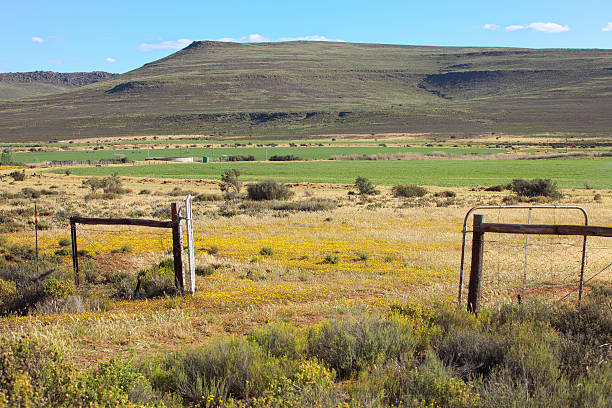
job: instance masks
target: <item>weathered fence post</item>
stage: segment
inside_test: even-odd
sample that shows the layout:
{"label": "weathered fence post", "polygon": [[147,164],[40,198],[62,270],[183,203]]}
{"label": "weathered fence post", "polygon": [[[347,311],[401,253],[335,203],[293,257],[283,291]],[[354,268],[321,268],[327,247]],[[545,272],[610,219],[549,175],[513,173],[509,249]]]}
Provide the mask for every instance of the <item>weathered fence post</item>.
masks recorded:
{"label": "weathered fence post", "polygon": [[173,255],[174,260],[175,280],[175,284],[180,291],[185,291],[185,278],[183,258],[183,246],[182,231],[180,221],[179,206],[178,202],[174,202],[171,204],[172,222]]}
{"label": "weathered fence post", "polygon": [[75,276],[75,283],[78,287],[79,281],[79,274],[78,255],[77,242],[76,229],[76,225],[74,217],[70,217],[70,228],[72,249],[72,253],[73,269]]}
{"label": "weathered fence post", "polygon": [[480,229],[480,225],[484,222],[484,215],[480,214],[474,214],[473,227],[473,234],[472,253],[470,277],[468,291],[468,295],[467,310],[472,313],[478,314],[480,305],[480,296],[483,258],[484,234]]}

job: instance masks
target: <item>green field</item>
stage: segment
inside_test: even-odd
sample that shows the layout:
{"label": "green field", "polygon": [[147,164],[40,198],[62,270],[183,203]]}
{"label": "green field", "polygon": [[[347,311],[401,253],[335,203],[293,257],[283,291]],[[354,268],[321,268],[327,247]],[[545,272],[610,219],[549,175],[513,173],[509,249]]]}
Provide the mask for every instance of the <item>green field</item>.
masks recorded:
{"label": "green field", "polygon": [[59,151],[15,153],[16,161],[24,163],[32,163],[56,160],[61,161],[78,161],[110,159],[120,157],[124,157],[134,161],[140,161],[145,160],[148,154],[150,158],[192,156],[200,159],[205,156],[218,158],[222,156],[240,155],[247,156],[252,155],[258,160],[265,160],[273,155],[293,155],[305,159],[327,159],[335,155],[361,155],[409,153],[425,154],[435,152],[443,152],[449,155],[482,155],[498,153],[503,153],[507,149],[495,148],[447,148],[439,147],[435,148],[425,147],[342,147],[338,146],[322,147],[261,147],[213,148],[207,148],[151,149],[147,154],[147,149],[90,150],[73,150]]}
{"label": "green field", "polygon": [[[284,182],[303,182],[352,184],[357,176],[369,177],[375,184],[385,185],[406,184],[433,185],[448,187],[462,187],[485,186],[510,182],[514,178],[550,178],[556,181],[561,188],[583,188],[586,182],[597,189],[612,189],[612,158],[599,159],[517,160],[431,160],[409,161],[322,161],[300,162],[268,162],[165,164],[135,165],[99,167],[78,167],[70,169],[73,174],[85,176],[102,176],[117,173],[122,176],[135,177],[182,178],[191,179],[218,179],[221,173],[231,168],[239,169],[243,174],[242,179],[249,181],[271,178]],[[64,173],[66,168],[50,170],[55,173]]]}

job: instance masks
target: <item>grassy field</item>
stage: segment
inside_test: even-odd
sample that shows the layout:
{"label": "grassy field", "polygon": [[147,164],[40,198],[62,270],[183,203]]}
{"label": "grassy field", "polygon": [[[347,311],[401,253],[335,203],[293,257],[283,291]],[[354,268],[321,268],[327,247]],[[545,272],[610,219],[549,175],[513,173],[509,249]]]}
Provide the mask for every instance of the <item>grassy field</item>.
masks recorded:
{"label": "grassy field", "polygon": [[[584,188],[586,182],[598,189],[612,189],[612,182],[609,176],[612,172],[612,158],[593,159],[517,160],[431,160],[409,161],[340,161],[228,163],[158,164],[99,167],[77,167],[69,169],[73,174],[83,176],[101,176],[116,173],[122,176],[186,179],[218,179],[222,173],[231,168],[239,169],[243,174],[244,180],[250,181],[271,178],[284,182],[303,182],[353,184],[357,176],[364,176],[381,185],[410,184],[455,187],[474,187],[508,183],[515,178],[550,178],[558,182],[561,188]],[[66,169],[50,170],[55,173],[64,173]]]}

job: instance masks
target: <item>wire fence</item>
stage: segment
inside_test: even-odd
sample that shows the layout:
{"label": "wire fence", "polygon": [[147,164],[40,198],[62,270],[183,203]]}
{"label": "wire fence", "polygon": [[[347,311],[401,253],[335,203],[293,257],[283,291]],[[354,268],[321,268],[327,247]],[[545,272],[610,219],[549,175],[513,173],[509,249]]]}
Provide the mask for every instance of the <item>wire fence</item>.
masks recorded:
{"label": "wire fence", "polygon": [[[482,303],[491,305],[510,301],[517,302],[536,296],[549,301],[578,300],[584,238],[580,236],[535,235],[517,234],[485,233],[484,238],[483,271],[482,280]],[[484,214],[487,222],[519,224],[571,224],[584,225],[584,218],[579,212],[562,209],[534,209],[530,214],[525,210],[501,210],[487,209],[477,211]],[[612,281],[612,238],[588,237],[585,255],[584,283],[610,285]],[[466,270],[470,270],[471,236],[466,241]],[[467,289],[464,285],[463,299],[467,294]],[[585,293],[590,289],[587,285]]]}

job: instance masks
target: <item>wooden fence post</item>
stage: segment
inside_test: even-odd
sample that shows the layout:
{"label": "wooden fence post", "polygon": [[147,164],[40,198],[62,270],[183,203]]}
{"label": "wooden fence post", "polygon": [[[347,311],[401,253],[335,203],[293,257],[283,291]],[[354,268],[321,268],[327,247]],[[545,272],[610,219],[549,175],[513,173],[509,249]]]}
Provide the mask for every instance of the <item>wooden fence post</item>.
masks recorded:
{"label": "wooden fence post", "polygon": [[180,219],[178,202],[174,202],[171,204],[172,222],[173,254],[174,261],[175,281],[176,287],[181,291],[185,291],[185,278],[183,258],[183,246],[182,231],[180,223]]}
{"label": "wooden fence post", "polygon": [[473,238],[472,249],[471,268],[468,292],[468,297],[467,310],[472,313],[478,314],[480,306],[481,281],[482,273],[484,237],[484,233],[480,230],[480,226],[484,221],[484,215],[480,214],[474,214],[473,227]]}
{"label": "wooden fence post", "polygon": [[73,267],[75,283],[78,287],[79,283],[79,276],[78,253],[77,243],[76,228],[76,224],[74,218],[70,216],[70,226],[72,250],[72,255]]}

